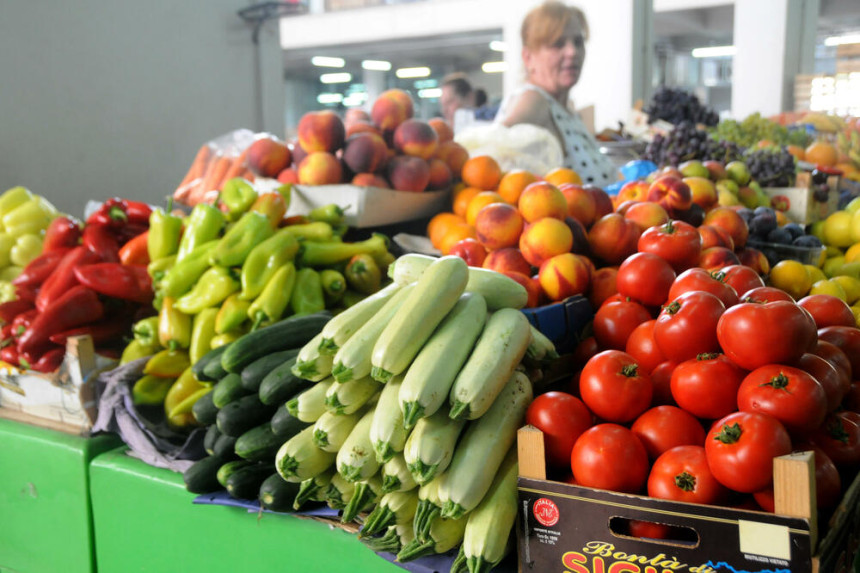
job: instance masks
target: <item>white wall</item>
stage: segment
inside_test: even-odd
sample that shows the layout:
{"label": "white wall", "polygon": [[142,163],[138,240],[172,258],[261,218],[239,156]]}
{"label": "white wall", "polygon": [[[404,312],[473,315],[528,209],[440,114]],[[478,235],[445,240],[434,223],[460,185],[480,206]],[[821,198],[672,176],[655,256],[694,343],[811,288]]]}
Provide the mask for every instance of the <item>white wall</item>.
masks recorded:
{"label": "white wall", "polygon": [[0,191],[20,183],[45,196],[62,210],[81,217],[86,199],[102,199],[115,195],[161,203],[183,176],[200,145],[209,138],[240,127],[283,132],[282,64],[278,50],[276,22],[268,25],[261,34],[263,76],[278,80],[263,82],[263,94],[255,90],[255,48],[251,39],[251,29],[235,14],[247,0],[157,0],[149,2],[80,0],[72,2],[2,2],[0,17]]}

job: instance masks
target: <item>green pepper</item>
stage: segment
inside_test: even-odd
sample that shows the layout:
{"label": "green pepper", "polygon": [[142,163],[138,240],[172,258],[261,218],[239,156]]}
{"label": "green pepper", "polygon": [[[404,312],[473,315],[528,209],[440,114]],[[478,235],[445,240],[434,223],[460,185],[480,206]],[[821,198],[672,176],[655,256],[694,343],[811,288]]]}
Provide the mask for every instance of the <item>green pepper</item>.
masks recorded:
{"label": "green pepper", "polygon": [[191,317],[175,308],[175,300],[173,297],[165,296],[162,301],[162,307],[159,313],[159,327],[158,332],[159,343],[164,347],[169,349],[188,348],[190,343],[191,329]]}
{"label": "green pepper", "polygon": [[11,251],[15,244],[17,239],[6,233],[0,233],[0,266],[8,266],[11,262]]}
{"label": "green pepper", "polygon": [[165,274],[159,286],[166,296],[177,297],[187,293],[210,267],[209,258],[213,250],[218,244],[220,240],[213,240],[199,246],[180,263],[173,265]]}
{"label": "green pepper", "polygon": [[375,233],[371,237],[363,241],[351,243],[323,242],[302,242],[297,259],[303,266],[322,266],[333,265],[350,259],[355,255],[364,253],[379,256],[388,251],[388,238],[381,234]]}
{"label": "green pepper", "polygon": [[171,255],[173,256],[166,257],[150,262],[147,266],[147,272],[156,284],[159,284],[166,274],[174,265],[176,261],[176,255]]}
{"label": "green pepper", "polygon": [[10,258],[12,263],[21,267],[27,266],[30,262],[41,254],[43,246],[43,239],[37,234],[28,233],[18,236],[16,241],[10,252]]}
{"label": "green pepper", "polygon": [[228,267],[242,265],[253,248],[274,234],[274,230],[266,216],[255,212],[248,212],[227,231],[210,254],[209,260],[210,264]]}
{"label": "green pepper", "polygon": [[11,236],[16,238],[26,234],[38,234],[46,228],[54,217],[46,208],[44,203],[40,201],[38,197],[33,197],[31,200],[19,205],[7,213],[2,218],[2,223],[6,233]]}
{"label": "green pepper", "polygon": [[153,355],[161,349],[160,345],[157,344],[149,345],[142,344],[138,339],[133,339],[126,347],[123,351],[120,360],[120,365],[122,365],[135,360]]}
{"label": "green pepper", "polygon": [[372,256],[366,253],[352,256],[345,269],[345,276],[351,288],[363,294],[371,294],[376,292],[380,289],[382,273]]}
{"label": "green pepper", "polygon": [[195,364],[200,358],[211,350],[211,339],[216,335],[215,328],[216,317],[219,311],[217,308],[208,308],[196,315],[193,320],[192,334],[188,352],[191,364]]}
{"label": "green pepper", "polygon": [[259,195],[252,206],[250,210],[262,214],[266,216],[273,227],[277,227],[280,223],[286,214],[287,206],[282,195],[276,192],[268,192]]}
{"label": "green pepper", "polygon": [[336,204],[332,203],[326,205],[320,206],[313,209],[309,212],[308,216],[311,221],[319,221],[327,223],[333,227],[337,227],[343,224],[345,219],[344,209]]}
{"label": "green pepper", "polygon": [[310,241],[329,241],[333,239],[334,233],[331,225],[325,222],[319,221],[310,223],[289,225],[283,228],[298,239]]}
{"label": "green pepper", "polygon": [[132,330],[135,340],[144,346],[151,346],[159,344],[159,316],[152,316],[138,321],[133,325]]}
{"label": "green pepper", "polygon": [[[184,429],[198,424],[191,411],[191,408],[196,399],[203,395],[202,390],[210,387],[196,379],[189,366],[179,376],[170,388],[164,400],[164,409],[168,424],[171,428]],[[189,399],[196,395],[195,399],[188,404]]]}
{"label": "green pepper", "polygon": [[149,221],[149,231],[147,243],[147,249],[151,261],[153,261],[176,254],[179,248],[180,238],[182,232],[183,222],[182,218],[170,213],[172,202],[171,198],[166,209],[157,208],[152,211]]}
{"label": "green pepper", "polygon": [[241,300],[239,293],[234,293],[227,298],[221,306],[217,313],[215,321],[215,332],[218,334],[223,334],[231,330],[238,329],[248,318],[247,311],[251,304],[250,301]]}
{"label": "green pepper", "polygon": [[239,290],[240,284],[231,269],[219,266],[213,266],[204,272],[192,290],[176,300],[175,308],[181,312],[191,315],[197,314],[208,308],[220,305],[231,294]]}
{"label": "green pepper", "polygon": [[319,273],[315,270],[311,268],[302,268],[296,272],[295,284],[290,297],[290,305],[294,314],[299,315],[310,314],[321,311],[325,309],[325,304],[323,291]]}
{"label": "green pepper", "polygon": [[164,349],[155,354],[149,359],[144,367],[143,372],[146,375],[151,375],[162,378],[176,378],[186,369],[190,366],[190,359],[187,351],[183,350],[178,350]]}
{"label": "green pepper", "polygon": [[192,210],[180,242],[177,254],[177,263],[181,261],[194,251],[196,247],[218,238],[225,224],[225,218],[222,212],[217,208],[205,203],[199,203]]}
{"label": "green pepper", "polygon": [[258,194],[249,181],[240,177],[236,177],[231,179],[224,183],[220,195],[219,200],[227,209],[227,219],[232,222],[241,218],[251,207],[257,199]]}
{"label": "green pepper", "polygon": [[266,285],[260,295],[249,307],[247,315],[253,323],[252,331],[256,329],[265,322],[274,322],[281,318],[289,303],[296,281],[297,273],[294,264],[290,262],[280,267]]}
{"label": "green pepper", "polygon": [[170,388],[175,383],[176,377],[164,378],[151,375],[145,375],[136,381],[132,389],[132,401],[136,406],[149,405],[158,405],[162,404]]}
{"label": "green pepper", "polygon": [[327,306],[332,306],[341,300],[346,291],[347,285],[346,279],[342,273],[334,269],[324,269],[319,272],[322,287]]}
{"label": "green pepper", "polygon": [[16,186],[5,191],[0,197],[0,219],[12,211],[19,206],[31,200],[34,196],[29,190],[21,186]]}
{"label": "green pepper", "polygon": [[210,342],[212,349],[218,348],[225,345],[233,342],[244,336],[245,332],[233,330],[234,331],[229,331],[222,334],[216,334]]}
{"label": "green pepper", "polygon": [[296,238],[284,228],[279,230],[271,237],[255,246],[246,259],[242,267],[241,280],[242,289],[239,299],[249,301],[255,299],[262,291],[268,281],[281,266],[293,260],[299,248],[299,244]]}

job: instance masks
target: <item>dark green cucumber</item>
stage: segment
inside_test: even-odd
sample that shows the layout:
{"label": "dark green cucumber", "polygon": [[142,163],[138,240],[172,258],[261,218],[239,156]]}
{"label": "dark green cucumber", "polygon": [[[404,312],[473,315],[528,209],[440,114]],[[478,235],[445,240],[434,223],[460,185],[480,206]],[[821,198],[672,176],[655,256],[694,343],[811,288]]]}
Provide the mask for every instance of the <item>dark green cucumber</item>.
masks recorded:
{"label": "dark green cucumber", "polygon": [[295,358],[300,350],[297,349],[290,349],[273,353],[262,357],[256,360],[244,368],[241,373],[241,379],[243,388],[250,392],[257,392],[262,381],[268,373],[285,362]]}
{"label": "dark green cucumber", "polygon": [[240,375],[231,373],[226,375],[216,383],[211,394],[213,395],[212,399],[214,406],[220,409],[224,407],[229,403],[249,394],[249,392],[242,387]]}
{"label": "dark green cucumber", "polygon": [[203,458],[187,468],[183,474],[183,478],[187,491],[198,494],[215,492],[222,488],[217,479],[217,473],[219,469],[224,463],[224,459],[218,456],[211,455]]}
{"label": "dark green cucumber", "polygon": [[[209,455],[213,455],[215,446],[217,440],[221,435],[220,429],[219,431],[217,427],[214,423],[208,427],[204,437],[203,443],[204,449]],[[208,396],[211,392],[207,394]]]}
{"label": "dark green cucumber", "polygon": [[250,394],[228,404],[218,412],[216,423],[220,431],[225,434],[237,438],[250,429],[261,424],[264,420],[270,420],[274,413],[276,407],[263,404],[256,394]]}
{"label": "dark green cucumber", "polygon": [[199,381],[216,381],[223,377],[226,373],[221,366],[220,361],[222,355],[228,348],[229,344],[211,350],[198,360],[192,367],[192,371]]}
{"label": "dark green cucumber", "polygon": [[272,431],[276,436],[285,441],[298,433],[310,424],[303,422],[291,414],[284,404],[277,409],[271,420],[270,425]]}
{"label": "dark green cucumber", "polygon": [[289,317],[274,324],[249,333],[234,341],[221,356],[221,366],[228,372],[240,373],[244,368],[256,360],[271,353],[293,348],[300,348],[320,332],[324,325],[332,317],[329,311],[324,311],[307,315]]}
{"label": "dark green cucumber", "polygon": [[270,422],[266,422],[243,433],[237,440],[235,446],[235,452],[240,457],[252,461],[273,461],[278,450],[285,440],[279,438],[272,432]]}
{"label": "dark green cucumber", "polygon": [[214,424],[215,422],[218,409],[214,404],[213,399],[213,392],[207,392],[195,402],[192,408],[192,413],[197,421],[202,425],[207,425]]}
{"label": "dark green cucumber", "polygon": [[292,511],[295,498],[298,493],[301,484],[297,482],[286,482],[276,471],[262,482],[258,493],[258,497],[263,508],[273,511],[285,512]]}
{"label": "dark green cucumber", "polygon": [[229,494],[233,497],[239,499],[257,499],[261,485],[275,470],[274,463],[268,462],[254,463],[238,468],[227,477],[225,486]]}
{"label": "dark green cucumber", "polygon": [[260,385],[258,393],[261,401],[266,404],[281,404],[299,392],[314,384],[313,382],[306,380],[295,375],[292,371],[293,366],[297,360],[294,358],[277,367],[264,377]]}
{"label": "dark green cucumber", "polygon": [[221,433],[214,444],[213,451],[213,455],[217,455],[226,461],[231,460],[236,458],[235,449],[236,437],[230,436]]}
{"label": "dark green cucumber", "polygon": [[219,468],[216,473],[216,478],[218,482],[222,487],[226,488],[226,484],[229,477],[238,470],[249,466],[254,465],[254,463],[246,460],[231,460],[233,461],[224,462]]}

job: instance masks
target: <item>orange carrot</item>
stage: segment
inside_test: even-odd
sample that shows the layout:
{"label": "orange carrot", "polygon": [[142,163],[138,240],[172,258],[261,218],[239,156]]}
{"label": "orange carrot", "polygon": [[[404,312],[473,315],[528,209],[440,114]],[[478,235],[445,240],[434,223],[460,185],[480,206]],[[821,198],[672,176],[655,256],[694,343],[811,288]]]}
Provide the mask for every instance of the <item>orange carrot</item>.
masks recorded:
{"label": "orange carrot", "polygon": [[225,182],[230,179],[240,176],[242,172],[246,170],[247,166],[247,160],[248,148],[247,148],[239,154],[234,160],[231,166],[225,174],[222,180]]}
{"label": "orange carrot", "polygon": [[194,180],[202,177],[207,163],[212,153],[211,147],[207,144],[204,144],[198,151],[188,171],[178,187],[180,188],[188,184]]}
{"label": "orange carrot", "polygon": [[202,183],[203,192],[215,189],[219,189],[225,174],[232,164],[232,159],[228,157],[220,156],[212,160]]}

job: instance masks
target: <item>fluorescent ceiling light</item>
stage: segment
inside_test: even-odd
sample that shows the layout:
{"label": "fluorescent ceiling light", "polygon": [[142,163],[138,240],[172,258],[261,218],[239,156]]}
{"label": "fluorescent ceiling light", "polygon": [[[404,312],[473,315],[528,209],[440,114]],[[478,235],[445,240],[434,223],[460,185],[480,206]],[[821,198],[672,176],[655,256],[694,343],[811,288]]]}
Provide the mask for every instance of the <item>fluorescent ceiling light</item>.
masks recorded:
{"label": "fluorescent ceiling light", "polygon": [[695,58],[722,57],[734,56],[736,52],[735,46],[731,45],[727,46],[719,46],[696,48],[692,50],[692,56]]}
{"label": "fluorescent ceiling light", "polygon": [[442,96],[442,88],[426,88],[418,91],[418,97],[424,99],[436,99]]}
{"label": "fluorescent ceiling light", "polygon": [[507,71],[508,67],[507,63],[503,61],[497,61],[493,62],[486,62],[482,64],[482,71],[485,73],[498,73]]}
{"label": "fluorescent ceiling light", "polygon": [[336,73],[322,74],[320,77],[320,81],[325,84],[342,83],[350,82],[352,79],[352,74],[345,72],[340,73]]}
{"label": "fluorescent ceiling light", "polygon": [[320,67],[328,67],[341,68],[345,66],[345,60],[342,58],[332,57],[316,56],[311,58],[312,65]]}
{"label": "fluorescent ceiling light", "polygon": [[489,42],[489,48],[494,51],[503,52],[507,51],[508,47],[506,42],[497,40]]}
{"label": "fluorescent ceiling light", "polygon": [[396,76],[399,78],[407,78],[426,77],[430,75],[431,71],[429,67],[416,67],[412,68],[401,68],[396,70]]}
{"label": "fluorescent ceiling light", "polygon": [[367,70],[388,71],[390,70],[392,66],[390,62],[386,61],[374,60],[363,60],[361,63],[362,68]]}
{"label": "fluorescent ceiling light", "polygon": [[347,94],[347,96],[343,98],[342,102],[344,106],[349,107],[354,107],[359,106],[366,102],[368,98],[367,92],[360,92],[358,91]]}
{"label": "fluorescent ceiling light", "polygon": [[824,44],[827,46],[835,46],[847,44],[855,44],[860,43],[860,34],[847,34],[849,35],[837,36],[832,36],[825,39]]}
{"label": "fluorescent ceiling light", "polygon": [[342,94],[336,93],[322,93],[317,96],[318,103],[323,104],[333,104],[342,102],[343,98]]}

